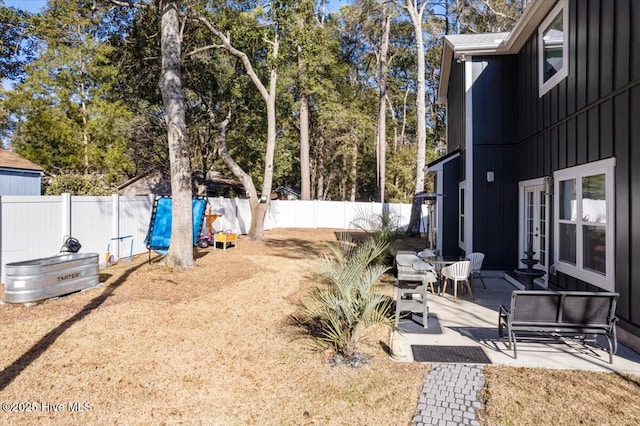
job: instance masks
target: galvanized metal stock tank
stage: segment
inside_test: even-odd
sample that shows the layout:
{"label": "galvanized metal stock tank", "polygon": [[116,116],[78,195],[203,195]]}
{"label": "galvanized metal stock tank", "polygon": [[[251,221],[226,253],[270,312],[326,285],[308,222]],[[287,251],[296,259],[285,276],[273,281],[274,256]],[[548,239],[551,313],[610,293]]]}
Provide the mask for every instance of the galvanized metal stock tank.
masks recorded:
{"label": "galvanized metal stock tank", "polygon": [[99,255],[95,253],[64,253],[55,256],[5,264],[6,281],[4,292],[4,300],[9,303],[22,303],[33,302],[67,294],[99,285],[98,264]]}

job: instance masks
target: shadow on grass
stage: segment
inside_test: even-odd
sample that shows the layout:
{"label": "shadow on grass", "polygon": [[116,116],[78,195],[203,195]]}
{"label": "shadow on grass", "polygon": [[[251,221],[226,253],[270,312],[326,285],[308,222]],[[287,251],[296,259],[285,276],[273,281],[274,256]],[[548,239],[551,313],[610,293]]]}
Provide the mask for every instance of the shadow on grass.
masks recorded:
{"label": "shadow on grass", "polygon": [[[119,279],[104,289],[104,291],[84,306],[81,310],[53,329],[51,330],[15,361],[0,372],[0,391],[4,389],[10,384],[27,368],[43,354],[56,340],[59,337],[74,324],[80,321],[105,302],[119,286],[123,284],[132,273],[147,263],[142,263],[139,265],[135,266],[123,273]],[[100,274],[100,278],[106,277],[110,277],[110,274]]]}
{"label": "shadow on grass", "polygon": [[[147,258],[146,264],[151,265],[163,265],[166,259],[167,255],[163,254],[153,251],[153,253],[150,251],[148,255],[148,260]],[[208,255],[211,249],[213,250],[212,245],[211,248],[204,248],[194,247],[193,254],[194,260],[197,260]]]}
{"label": "shadow on grass", "polygon": [[[286,257],[298,259],[310,259],[314,258],[324,251],[325,245],[329,243],[335,243],[335,241],[312,241],[300,239],[287,239],[285,240],[279,239],[264,240],[265,245],[272,255],[284,255],[286,252]],[[295,255],[291,256],[290,250],[294,250]]]}

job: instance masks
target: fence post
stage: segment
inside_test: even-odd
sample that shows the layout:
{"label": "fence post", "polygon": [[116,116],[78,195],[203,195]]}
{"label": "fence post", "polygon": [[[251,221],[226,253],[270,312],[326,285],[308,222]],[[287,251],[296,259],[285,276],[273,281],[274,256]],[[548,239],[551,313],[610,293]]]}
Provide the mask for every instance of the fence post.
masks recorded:
{"label": "fence post", "polygon": [[239,210],[238,197],[234,197],[234,226],[236,233],[237,234],[241,234],[240,224],[239,217]]}
{"label": "fence post", "polygon": [[61,234],[63,244],[65,237],[72,237],[72,211],[71,195],[68,193],[61,194],[61,206],[62,212],[61,216],[62,220],[61,226],[62,236]]}
{"label": "fence post", "polygon": [[113,239],[119,237],[120,237],[119,228],[119,194],[112,194],[111,198],[112,202],[112,226],[111,239],[110,241],[113,245],[111,252],[115,253],[114,259],[118,260],[120,251],[119,248],[120,243],[120,239]]}
{"label": "fence post", "polygon": [[3,251],[2,236],[4,233],[4,223],[2,219],[2,214],[3,208],[2,201],[2,197],[0,194],[0,281],[4,283],[4,266],[2,266],[6,263],[3,261],[3,257],[2,255]]}

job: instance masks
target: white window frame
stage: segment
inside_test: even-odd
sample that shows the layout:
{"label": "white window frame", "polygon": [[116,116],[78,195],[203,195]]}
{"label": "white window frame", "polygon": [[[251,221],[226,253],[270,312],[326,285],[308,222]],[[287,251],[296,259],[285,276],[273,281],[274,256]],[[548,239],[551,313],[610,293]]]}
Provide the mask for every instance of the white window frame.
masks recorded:
{"label": "white window frame", "polygon": [[[615,226],[615,158],[610,158],[554,172],[554,206],[560,206],[560,181],[576,179],[576,202],[577,212],[575,221],[564,221],[559,218],[559,209],[554,213],[554,260],[556,270],[579,279],[608,291],[614,291],[615,283],[615,240],[614,236]],[[605,174],[606,206],[606,223],[605,227],[606,237],[606,273],[603,275],[593,271],[583,268],[583,235],[582,228],[583,224],[582,217],[582,177]],[[576,264],[567,263],[560,260],[559,236],[561,223],[576,223]]]}
{"label": "white window frame", "polygon": [[465,212],[467,204],[466,195],[466,181],[464,181],[459,183],[458,196],[458,234],[459,232],[458,244],[461,249],[464,250],[466,249],[465,238],[466,240],[466,227],[468,226]]}
{"label": "white window frame", "polygon": [[[569,42],[568,44],[569,35],[568,31],[569,25],[569,17],[567,0],[560,0],[558,3],[545,19],[538,29],[538,65],[539,87],[539,97],[541,97],[552,88],[558,84],[562,80],[568,76],[569,62]],[[562,45],[563,53],[562,57],[563,65],[560,70],[545,82],[544,79],[544,41],[543,39],[544,33],[552,23],[561,13],[563,17],[563,40]]]}

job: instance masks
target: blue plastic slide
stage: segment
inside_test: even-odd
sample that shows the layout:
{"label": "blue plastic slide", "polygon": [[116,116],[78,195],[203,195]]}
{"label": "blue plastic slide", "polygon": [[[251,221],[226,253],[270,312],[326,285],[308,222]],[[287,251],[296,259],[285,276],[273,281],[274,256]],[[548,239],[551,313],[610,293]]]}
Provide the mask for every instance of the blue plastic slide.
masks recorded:
{"label": "blue plastic slide", "polygon": [[[167,254],[171,238],[172,214],[172,199],[168,196],[161,196],[155,198],[152,211],[151,218],[147,235],[145,239],[145,244],[149,252],[149,257],[151,250],[163,255]],[[206,204],[206,199],[202,197],[194,197],[192,201],[193,223],[193,244],[195,246],[200,235]]]}

